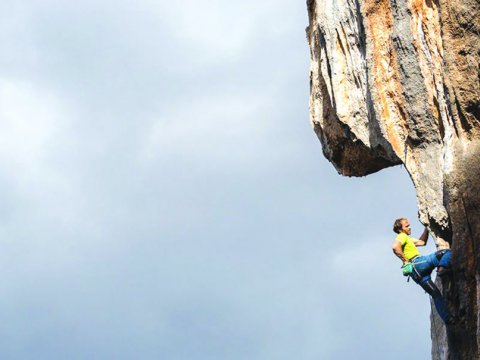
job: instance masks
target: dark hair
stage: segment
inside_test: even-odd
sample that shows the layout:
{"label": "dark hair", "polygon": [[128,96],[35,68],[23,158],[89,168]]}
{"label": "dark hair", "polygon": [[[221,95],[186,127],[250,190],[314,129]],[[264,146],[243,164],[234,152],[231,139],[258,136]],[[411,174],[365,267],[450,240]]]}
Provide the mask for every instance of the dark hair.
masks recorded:
{"label": "dark hair", "polygon": [[395,221],[393,227],[393,231],[398,234],[401,232],[402,228],[402,221],[407,219],[405,218],[400,218],[396,220]]}

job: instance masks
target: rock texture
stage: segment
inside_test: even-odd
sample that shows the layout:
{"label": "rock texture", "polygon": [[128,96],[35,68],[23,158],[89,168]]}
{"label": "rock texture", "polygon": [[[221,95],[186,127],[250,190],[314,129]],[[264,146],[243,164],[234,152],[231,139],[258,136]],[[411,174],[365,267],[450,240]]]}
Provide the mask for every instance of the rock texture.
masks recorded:
{"label": "rock texture", "polygon": [[456,322],[446,330],[446,343],[433,343],[432,350],[435,359],[480,359],[480,270],[480,81],[479,77],[480,41],[480,2],[475,0],[308,0],[309,25],[307,29],[307,36],[311,51],[310,81],[311,85],[310,108],[312,125],[322,144],[324,154],[343,176],[364,176],[390,166],[404,164],[416,188],[420,221],[430,227],[439,248],[452,247],[454,262],[454,272],[450,279],[445,280],[443,286]]}

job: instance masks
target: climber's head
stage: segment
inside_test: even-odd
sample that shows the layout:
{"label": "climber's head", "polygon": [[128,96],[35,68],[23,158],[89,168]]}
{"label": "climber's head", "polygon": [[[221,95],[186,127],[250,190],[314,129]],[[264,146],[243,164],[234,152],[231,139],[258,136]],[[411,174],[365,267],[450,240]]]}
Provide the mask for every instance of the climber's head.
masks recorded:
{"label": "climber's head", "polygon": [[412,234],[411,233],[410,223],[409,223],[408,219],[404,218],[400,218],[396,220],[395,221],[393,227],[393,231],[398,234],[402,233],[402,232],[408,235]]}

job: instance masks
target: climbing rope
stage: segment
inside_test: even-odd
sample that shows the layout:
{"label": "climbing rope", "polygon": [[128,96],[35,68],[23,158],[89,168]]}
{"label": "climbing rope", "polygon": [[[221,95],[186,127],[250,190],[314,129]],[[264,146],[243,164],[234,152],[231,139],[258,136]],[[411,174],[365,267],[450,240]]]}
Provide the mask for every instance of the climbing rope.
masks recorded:
{"label": "climbing rope", "polygon": [[[430,305],[432,317],[433,333],[434,339],[431,339],[437,344],[438,350],[438,360],[443,360],[441,354],[442,356],[440,344],[438,340],[438,335],[436,323],[435,318],[434,305],[432,295],[431,297],[429,293],[428,296],[429,294]],[[420,279],[422,277],[421,276],[415,267],[414,265],[412,270],[413,270]],[[422,262],[413,263],[413,265],[425,262],[427,261],[420,261]],[[408,282],[410,278],[410,275],[407,280]]]}
{"label": "climbing rope", "polygon": [[431,296],[429,296],[430,300],[430,304],[432,317],[432,321],[434,338],[434,342],[437,344],[438,348],[438,360],[442,360],[441,352],[441,348],[438,340],[438,336],[435,318],[436,317],[434,311],[433,300]]}

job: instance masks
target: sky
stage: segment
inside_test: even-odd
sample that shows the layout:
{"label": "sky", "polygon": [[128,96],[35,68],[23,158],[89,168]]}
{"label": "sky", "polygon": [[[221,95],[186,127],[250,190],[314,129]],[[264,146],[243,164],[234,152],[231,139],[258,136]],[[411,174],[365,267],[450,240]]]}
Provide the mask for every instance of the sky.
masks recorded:
{"label": "sky", "polygon": [[[2,0],[0,10],[0,218],[0,359],[81,359],[252,360],[425,359],[430,357],[429,300],[421,289],[401,276],[400,262],[391,252],[393,219],[404,216],[412,219],[413,235],[421,233],[413,185],[403,167],[387,169],[365,178],[342,178],[322,155],[321,146],[309,123],[309,51],[304,30],[308,23],[306,3],[290,0],[172,1],[128,1]],[[424,251],[434,251],[433,243]]]}

